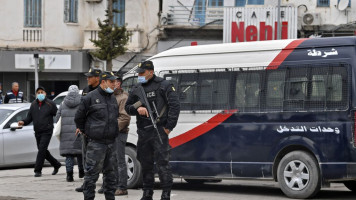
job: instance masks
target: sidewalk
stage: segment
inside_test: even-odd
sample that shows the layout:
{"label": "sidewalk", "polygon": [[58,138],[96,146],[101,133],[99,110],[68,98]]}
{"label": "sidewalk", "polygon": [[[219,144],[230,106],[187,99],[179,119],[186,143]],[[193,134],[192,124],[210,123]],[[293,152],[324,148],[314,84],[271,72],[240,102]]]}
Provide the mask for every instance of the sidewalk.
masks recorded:
{"label": "sidewalk", "polygon": [[[83,194],[75,191],[74,189],[82,185],[83,179],[78,179],[78,171],[75,169],[74,179],[75,181],[70,183],[66,181],[65,166],[62,166],[57,175],[51,175],[53,168],[51,167],[44,167],[42,173],[42,177],[34,178],[33,168],[11,169],[0,170],[0,200],[66,200],[83,199]],[[115,199],[134,199],[136,200],[140,198],[142,194],[142,190],[130,190],[128,196],[118,197]],[[97,182],[97,190],[102,186],[102,177],[100,176]],[[101,200],[105,199],[103,194],[97,194],[95,199]]]}

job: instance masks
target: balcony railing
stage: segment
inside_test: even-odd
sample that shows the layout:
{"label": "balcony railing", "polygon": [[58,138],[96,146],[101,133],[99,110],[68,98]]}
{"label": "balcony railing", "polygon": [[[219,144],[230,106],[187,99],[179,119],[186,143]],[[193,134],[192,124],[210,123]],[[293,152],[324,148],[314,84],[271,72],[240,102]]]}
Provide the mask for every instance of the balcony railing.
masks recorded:
{"label": "balcony railing", "polygon": [[205,25],[222,27],[223,23],[224,13],[224,7],[204,7],[192,6],[190,7],[186,6],[170,6],[167,16],[162,17],[162,24],[169,26],[173,25],[178,26],[205,26]]}
{"label": "balcony railing", "polygon": [[26,42],[42,42],[42,29],[34,28],[26,28],[24,29],[23,30],[23,41]]}
{"label": "balcony railing", "polygon": [[[142,40],[141,36],[142,30],[138,29],[127,29],[127,30],[131,35],[131,36],[128,43],[127,48],[131,51],[135,52],[139,52],[142,48]],[[89,29],[84,31],[84,49],[96,49],[96,48],[90,40],[95,40],[99,39],[98,37],[99,29]]]}

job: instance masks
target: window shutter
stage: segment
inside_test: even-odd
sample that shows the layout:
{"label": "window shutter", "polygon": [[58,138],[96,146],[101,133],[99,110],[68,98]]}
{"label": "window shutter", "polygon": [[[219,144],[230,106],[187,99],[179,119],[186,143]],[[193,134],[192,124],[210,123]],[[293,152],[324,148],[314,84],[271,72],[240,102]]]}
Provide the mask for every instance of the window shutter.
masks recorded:
{"label": "window shutter", "polygon": [[69,22],[69,2],[70,4],[69,0],[64,0],[64,22]]}
{"label": "window shutter", "polygon": [[73,22],[78,23],[78,8],[79,10],[78,5],[78,0],[73,0],[75,1],[74,4],[74,11]]}

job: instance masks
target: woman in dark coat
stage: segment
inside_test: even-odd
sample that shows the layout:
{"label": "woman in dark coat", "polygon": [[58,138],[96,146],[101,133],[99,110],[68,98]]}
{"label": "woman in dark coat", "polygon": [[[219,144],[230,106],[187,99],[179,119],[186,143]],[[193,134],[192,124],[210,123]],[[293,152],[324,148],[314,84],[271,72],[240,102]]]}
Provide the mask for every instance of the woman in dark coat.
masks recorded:
{"label": "woman in dark coat", "polygon": [[75,114],[81,101],[81,96],[79,93],[79,88],[75,85],[71,85],[68,90],[68,94],[64,99],[59,108],[56,115],[56,120],[57,122],[61,116],[61,121],[60,144],[60,155],[66,157],[66,168],[67,176],[66,180],[69,182],[75,181],[73,179],[74,159],[76,156],[79,170],[79,178],[84,178],[84,170],[82,160],[82,146],[81,137],[77,138],[75,135],[76,127],[74,120]]}

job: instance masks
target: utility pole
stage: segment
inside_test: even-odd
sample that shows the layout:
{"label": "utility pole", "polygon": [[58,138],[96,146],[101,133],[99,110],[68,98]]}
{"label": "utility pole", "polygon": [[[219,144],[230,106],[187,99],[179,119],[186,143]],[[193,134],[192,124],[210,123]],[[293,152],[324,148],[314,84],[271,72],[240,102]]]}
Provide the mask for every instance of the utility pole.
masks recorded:
{"label": "utility pole", "polygon": [[35,90],[37,89],[39,85],[38,72],[38,68],[39,54],[34,54],[35,64]]}
{"label": "utility pole", "polygon": [[280,21],[281,17],[281,9],[280,11],[281,4],[281,0],[278,0],[278,6],[277,10],[278,14],[277,25],[277,40],[280,40],[281,38],[281,21],[280,23],[281,19]]}

